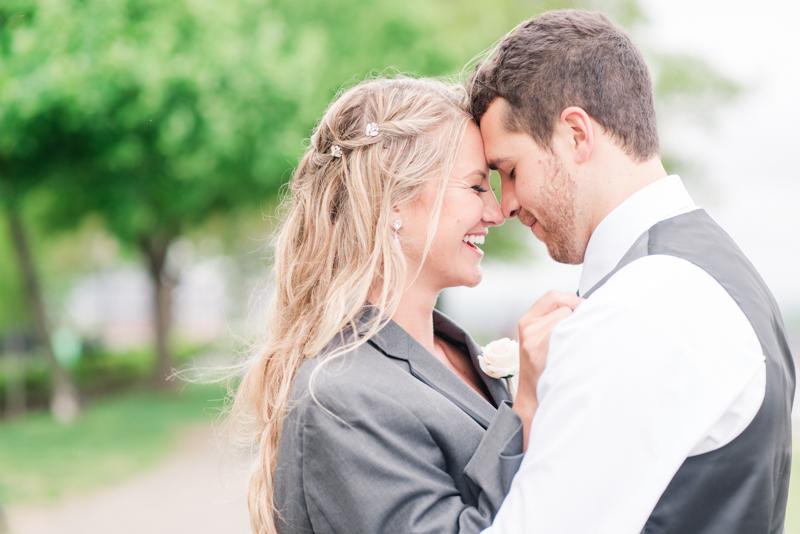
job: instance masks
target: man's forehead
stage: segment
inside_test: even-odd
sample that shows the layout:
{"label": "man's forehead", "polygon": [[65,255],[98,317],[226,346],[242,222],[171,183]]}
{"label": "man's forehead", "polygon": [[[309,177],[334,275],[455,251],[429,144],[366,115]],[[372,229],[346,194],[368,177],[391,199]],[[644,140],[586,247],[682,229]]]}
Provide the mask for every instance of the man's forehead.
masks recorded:
{"label": "man's forehead", "polygon": [[509,110],[508,103],[502,98],[497,98],[489,105],[481,118],[480,123],[481,132],[485,129],[490,130],[493,136],[502,133],[506,130],[505,126],[507,114]]}
{"label": "man's forehead", "polygon": [[503,147],[507,145],[507,138],[509,134],[505,125],[505,119],[508,108],[507,102],[503,98],[498,98],[489,105],[481,120],[480,127],[481,134],[484,144],[487,161],[491,169],[495,170],[509,159],[509,154],[504,153]]}
{"label": "man's forehead", "polygon": [[508,134],[503,133],[496,135],[491,132],[487,136],[482,129],[482,134],[484,145],[484,150],[487,163],[490,169],[497,170],[513,159],[513,145],[508,138]]}

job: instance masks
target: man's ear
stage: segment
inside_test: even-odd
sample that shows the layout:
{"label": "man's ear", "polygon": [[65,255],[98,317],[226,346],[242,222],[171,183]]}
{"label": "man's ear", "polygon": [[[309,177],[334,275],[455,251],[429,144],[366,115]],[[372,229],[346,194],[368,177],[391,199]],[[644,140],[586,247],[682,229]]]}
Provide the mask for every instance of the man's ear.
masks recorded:
{"label": "man's ear", "polygon": [[560,117],[559,126],[566,141],[568,149],[573,155],[577,164],[583,164],[588,160],[594,148],[594,125],[590,116],[581,107],[573,106],[563,110]]}

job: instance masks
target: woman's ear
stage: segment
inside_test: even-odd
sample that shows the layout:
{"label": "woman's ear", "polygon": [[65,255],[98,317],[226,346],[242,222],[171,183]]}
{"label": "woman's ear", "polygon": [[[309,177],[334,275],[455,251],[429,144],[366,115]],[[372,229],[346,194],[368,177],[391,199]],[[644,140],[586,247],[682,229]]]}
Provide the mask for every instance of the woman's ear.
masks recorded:
{"label": "woman's ear", "polygon": [[562,111],[559,122],[559,129],[563,139],[566,141],[568,151],[572,153],[575,163],[580,164],[586,163],[591,155],[594,148],[594,125],[592,120],[586,111],[581,108],[576,106],[566,108]]}
{"label": "woman's ear", "polygon": [[389,224],[392,226],[396,220],[402,220],[404,215],[406,215],[408,209],[404,206],[398,205],[392,206],[392,212],[391,212]]}

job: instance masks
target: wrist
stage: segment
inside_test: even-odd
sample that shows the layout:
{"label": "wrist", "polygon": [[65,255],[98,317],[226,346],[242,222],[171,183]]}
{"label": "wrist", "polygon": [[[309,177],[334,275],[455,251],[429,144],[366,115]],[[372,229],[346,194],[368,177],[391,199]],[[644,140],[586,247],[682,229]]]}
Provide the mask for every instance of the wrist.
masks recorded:
{"label": "wrist", "polygon": [[532,400],[524,398],[524,397],[513,403],[512,408],[520,418],[522,423],[523,441],[523,452],[527,451],[528,442],[532,419],[538,406],[538,402],[534,397]]}
{"label": "wrist", "polygon": [[511,408],[518,414],[523,421],[523,423],[529,423],[535,413],[538,406],[536,399],[529,399],[524,397],[520,398],[519,396],[514,401]]}

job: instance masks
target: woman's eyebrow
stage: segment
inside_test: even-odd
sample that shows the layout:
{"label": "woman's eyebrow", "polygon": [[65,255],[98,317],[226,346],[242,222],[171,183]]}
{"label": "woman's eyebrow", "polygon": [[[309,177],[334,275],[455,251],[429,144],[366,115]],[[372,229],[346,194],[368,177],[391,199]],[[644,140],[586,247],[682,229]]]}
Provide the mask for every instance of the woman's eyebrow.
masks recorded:
{"label": "woman's eyebrow", "polygon": [[470,172],[463,176],[464,180],[465,179],[475,174],[476,174],[480,175],[483,179],[487,179],[488,175],[485,171],[480,169],[477,169]]}

